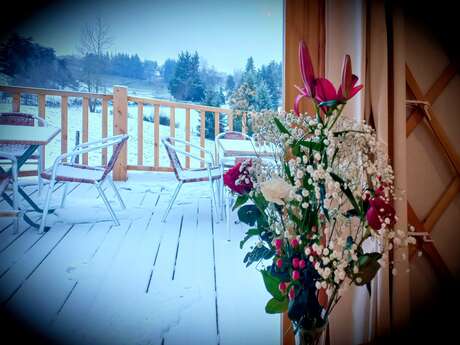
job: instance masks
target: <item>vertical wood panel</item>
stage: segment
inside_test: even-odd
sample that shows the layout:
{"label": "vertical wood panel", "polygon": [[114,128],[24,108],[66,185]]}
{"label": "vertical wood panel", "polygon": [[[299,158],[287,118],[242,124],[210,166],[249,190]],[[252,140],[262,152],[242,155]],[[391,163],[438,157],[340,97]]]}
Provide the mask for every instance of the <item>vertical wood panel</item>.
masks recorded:
{"label": "vertical wood panel", "polygon": [[215,129],[214,133],[216,137],[220,132],[220,116],[219,112],[214,112],[214,123]]}
{"label": "vertical wood panel", "polygon": [[[200,113],[200,145],[201,147],[205,147],[205,139],[206,113],[204,110],[201,110]],[[203,151],[200,152],[200,157],[203,158],[205,158],[205,152]],[[200,162],[200,166],[203,167],[204,167],[204,162]]]}
{"label": "vertical wood panel", "polygon": [[12,105],[12,111],[15,112],[19,112],[20,110],[20,102],[21,94],[19,93],[15,93],[17,94],[13,94]]}
{"label": "vertical wood panel", "polygon": [[[187,108],[186,111],[186,124],[185,135],[186,137],[185,139],[188,143],[190,140],[190,108]],[[187,169],[190,168],[190,158],[188,157],[186,157],[186,164],[185,164]],[[186,152],[190,152],[190,146],[188,145],[186,145]]]}
{"label": "vertical wood panel", "polygon": [[[170,107],[170,137],[176,138],[175,137],[175,107]],[[170,167],[172,167],[172,163],[170,161]]]}
{"label": "vertical wood panel", "polygon": [[229,131],[233,131],[233,114],[230,110],[227,114],[227,118],[228,128]]}
{"label": "vertical wood panel", "polygon": [[[108,135],[108,100],[105,98],[103,98],[102,103],[102,111],[101,122],[102,120],[101,127],[101,137],[105,139]],[[106,165],[108,160],[107,157],[107,148],[102,149],[102,155],[101,159],[102,161],[102,165]]]}
{"label": "vertical wood panel", "polygon": [[170,135],[171,137],[175,137],[175,107],[171,107],[170,110]]}
{"label": "vertical wood panel", "polygon": [[242,133],[247,134],[247,113],[245,112],[244,111],[241,117],[242,125]]}
{"label": "vertical wood panel", "polygon": [[66,96],[62,96],[61,99],[61,154],[66,153],[67,153],[68,149],[68,97]]}
{"label": "vertical wood panel", "polygon": [[[324,0],[288,0],[284,2],[284,21],[285,25],[284,30],[284,57],[283,61],[284,65],[283,106],[286,111],[293,109],[295,97],[298,92],[294,85],[302,86],[298,60],[298,46],[300,40],[304,40],[308,46],[312,59],[316,75],[319,76],[324,76],[325,56],[325,4]],[[286,345],[294,345],[294,336],[289,319],[285,313],[281,318],[281,344]],[[310,102],[303,100],[300,106],[300,112],[313,112]]]}
{"label": "vertical wood panel", "polygon": [[[319,76],[324,76],[325,56],[325,5],[324,0],[290,0],[285,2],[284,59],[284,88],[283,99],[284,109],[287,111],[293,110],[295,97],[298,93],[295,85],[301,86],[302,82],[300,72],[298,58],[298,46],[300,41],[304,40],[309,49],[316,75]],[[313,112],[313,107],[308,100],[303,99],[300,105],[300,112]]]}
{"label": "vertical wood panel", "polygon": [[[114,100],[113,103],[113,135],[126,134],[127,132],[127,114],[128,110],[127,89],[126,87],[118,86],[114,86],[113,91]],[[127,181],[127,144],[125,144],[122,149],[113,170],[113,176],[114,180],[118,180]]]}
{"label": "vertical wood panel", "polygon": [[138,109],[137,130],[137,164],[139,165],[143,165],[143,121],[144,123],[143,116],[143,103],[138,103]]}
{"label": "vertical wood panel", "polygon": [[154,108],[154,165],[157,169],[159,166],[159,105],[155,105]]}
{"label": "vertical wood panel", "polygon": [[[87,97],[83,97],[82,108],[82,139],[81,143],[84,143],[88,142],[89,120],[89,115],[88,111],[89,105],[89,98]],[[88,153],[84,153],[82,156],[82,163],[84,164],[88,164]]]}

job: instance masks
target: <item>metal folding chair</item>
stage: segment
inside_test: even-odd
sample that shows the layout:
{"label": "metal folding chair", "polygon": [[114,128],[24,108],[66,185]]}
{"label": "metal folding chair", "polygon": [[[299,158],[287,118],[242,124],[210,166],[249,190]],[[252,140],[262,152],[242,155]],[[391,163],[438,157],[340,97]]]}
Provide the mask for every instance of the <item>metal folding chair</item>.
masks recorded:
{"label": "metal folding chair", "polygon": [[[106,181],[110,184],[122,208],[125,209],[126,207],[110,175],[123,146],[130,136],[127,135],[118,135],[99,140],[78,145],[70,152],[59,156],[55,161],[52,167],[42,173],[42,178],[46,179],[50,181],[43,212],[39,233],[44,232],[47,212],[48,214],[50,200],[56,183],[61,182],[65,184],[60,207],[64,207],[66,197],[68,189],[67,182],[75,182],[93,184],[97,190],[108,210],[115,224],[120,225],[119,221],[102,188],[103,183]],[[76,157],[83,154],[99,150],[113,146],[113,153],[108,163],[103,167],[98,167],[74,163]]]}
{"label": "metal folding chair", "polygon": [[[188,183],[209,181],[214,205],[217,215],[217,206],[214,188],[214,181],[221,179],[220,167],[215,162],[213,154],[208,150],[202,147],[183,140],[171,137],[161,139],[164,145],[177,179],[178,180],[178,184],[173,194],[166,210],[162,218],[162,222],[165,222],[168,215],[183,184]],[[183,169],[182,165],[177,154],[204,162],[206,166],[205,168],[193,169]],[[189,146],[206,153],[205,158],[200,157],[179,148],[175,146],[175,143],[185,146]]]}

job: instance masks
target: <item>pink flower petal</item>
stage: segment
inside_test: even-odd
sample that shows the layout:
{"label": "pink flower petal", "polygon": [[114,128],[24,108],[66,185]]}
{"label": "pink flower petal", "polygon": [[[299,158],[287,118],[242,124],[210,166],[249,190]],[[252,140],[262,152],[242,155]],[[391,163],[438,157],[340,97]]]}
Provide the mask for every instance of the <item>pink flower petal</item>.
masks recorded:
{"label": "pink flower petal", "polygon": [[304,83],[306,91],[308,96],[313,97],[315,92],[314,87],[315,76],[313,67],[309,51],[304,41],[300,41],[299,46],[299,60],[300,68],[302,79]]}
{"label": "pink flower petal", "polygon": [[332,100],[336,100],[337,98],[337,93],[334,86],[333,85],[328,79],[324,78],[318,78],[316,81],[316,99],[320,102],[322,102]]}

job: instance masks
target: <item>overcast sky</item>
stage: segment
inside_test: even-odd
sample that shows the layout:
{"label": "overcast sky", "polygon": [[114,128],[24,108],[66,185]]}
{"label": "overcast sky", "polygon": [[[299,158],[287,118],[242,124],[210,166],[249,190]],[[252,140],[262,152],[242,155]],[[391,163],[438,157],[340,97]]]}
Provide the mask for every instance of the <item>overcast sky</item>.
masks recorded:
{"label": "overcast sky", "polygon": [[90,1],[82,0],[62,1],[52,3],[35,14],[15,30],[21,34],[33,37],[38,43],[55,49],[58,55],[73,54],[79,41],[80,32],[84,23],[93,20],[98,14],[109,24],[114,41],[111,51],[118,52],[136,53],[143,59],[157,60],[161,65],[167,57],[176,57],[181,50],[197,51],[209,64],[220,71],[229,73],[237,69],[243,68],[248,57],[253,55],[256,65],[264,64],[272,60],[282,61],[283,0],[133,0],[129,1],[113,0],[96,0]]}

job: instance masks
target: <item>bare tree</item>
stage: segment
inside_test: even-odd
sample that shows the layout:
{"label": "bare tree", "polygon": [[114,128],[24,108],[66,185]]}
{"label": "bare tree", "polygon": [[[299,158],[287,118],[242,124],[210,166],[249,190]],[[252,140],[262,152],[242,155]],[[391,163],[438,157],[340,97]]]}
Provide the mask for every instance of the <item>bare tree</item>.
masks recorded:
{"label": "bare tree", "polygon": [[[80,80],[84,83],[88,92],[93,92],[98,93],[100,90],[102,85],[100,75],[103,68],[103,55],[111,46],[113,42],[113,38],[110,34],[110,26],[104,22],[101,16],[97,16],[94,22],[89,23],[85,23],[81,31],[80,42],[77,48],[83,57],[83,67]],[[94,112],[96,105],[96,100],[91,99],[90,102],[90,111]]]}

